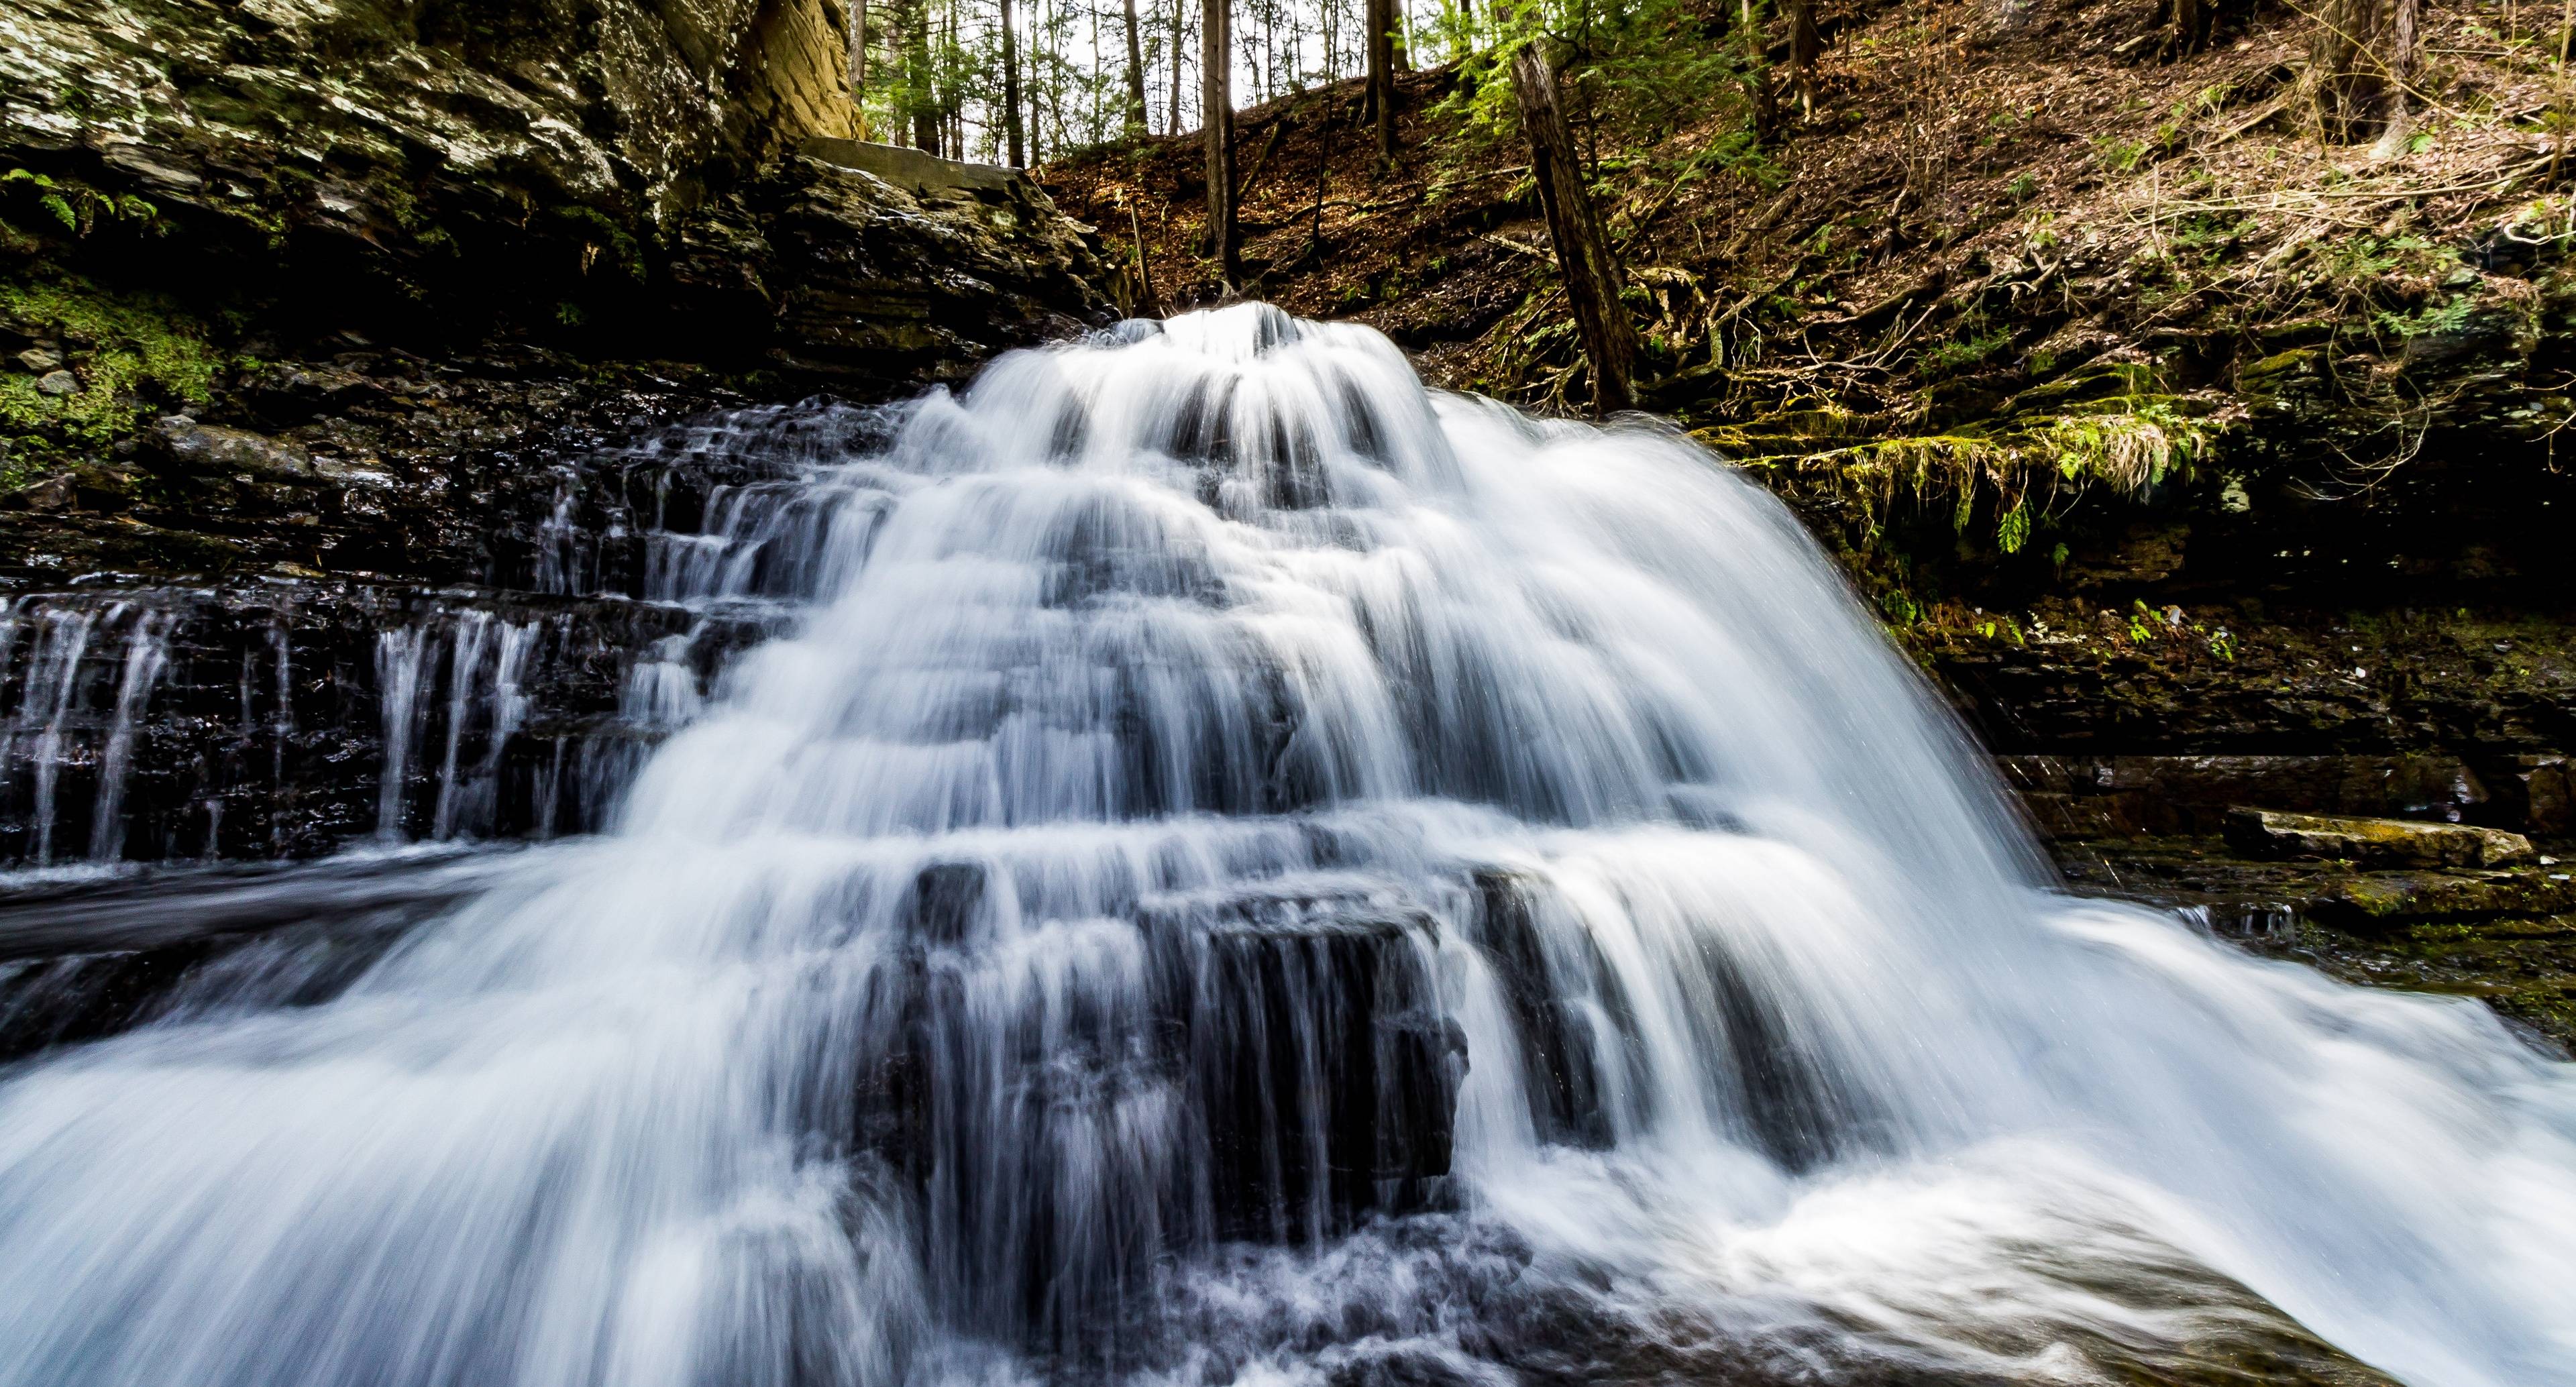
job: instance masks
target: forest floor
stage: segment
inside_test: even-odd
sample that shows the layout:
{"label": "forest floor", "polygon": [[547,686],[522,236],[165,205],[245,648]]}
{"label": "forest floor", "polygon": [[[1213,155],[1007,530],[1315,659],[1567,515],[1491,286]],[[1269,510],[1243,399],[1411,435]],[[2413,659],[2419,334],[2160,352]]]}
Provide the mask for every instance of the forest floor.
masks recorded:
{"label": "forest floor", "polygon": [[[1934,493],[2013,554],[2094,489],[2135,495],[2241,434],[2252,452],[2290,448],[2324,490],[2366,490],[2445,426],[2490,406],[2485,357],[2513,357],[2519,394],[2489,427],[2548,449],[2576,415],[2567,373],[2527,369],[2555,284],[2538,280],[2576,228],[2551,135],[2553,39],[2506,9],[2431,8],[2417,109],[2406,131],[2365,145],[2321,145],[2299,80],[2312,23],[2290,9],[2262,11],[2200,53],[2170,62],[2149,0],[1947,0],[1892,6],[1824,5],[1828,41],[1812,113],[1784,112],[1767,142],[1744,139],[1742,101],[1711,99],[1709,118],[1596,150],[1593,177],[1646,336],[1649,401],[1785,491],[1839,497],[1869,525],[1899,488]],[[1247,297],[1379,328],[1407,348],[1432,382],[1543,409],[1568,409],[1587,393],[1522,148],[1475,135],[1433,108],[1457,79],[1443,68],[1404,78],[1399,160],[1374,159],[1355,81],[1288,96],[1238,117]],[[1040,172],[1049,190],[1143,272],[1127,289],[1138,308],[1172,310],[1233,298],[1201,255],[1201,152],[1190,136],[1151,138]]]}
{"label": "forest floor", "polygon": [[[2407,126],[2359,145],[2321,143],[2303,77],[2314,20],[2285,5],[2236,10],[2206,50],[2174,58],[2154,0],[1825,0],[1825,49],[1811,112],[1787,105],[1766,138],[1748,139],[1746,102],[1726,91],[1658,131],[1602,122],[1591,176],[1647,339],[1646,400],[1788,499],[1999,755],[2056,765],[2062,784],[2027,795],[2076,883],[2256,917],[2303,870],[2234,861],[2204,825],[2119,818],[2050,823],[2052,798],[2098,806],[2114,781],[2214,813],[2233,795],[2283,808],[2468,819],[2567,844],[2576,814],[2557,802],[2576,733],[2576,556],[2557,518],[2576,498],[2557,446],[2576,414],[2575,152],[2560,158],[2557,12],[2495,3],[2427,6],[2423,61]],[[1356,81],[1283,97],[1237,117],[1246,282],[1231,294],[1202,255],[1203,158],[1193,136],[1148,138],[1039,171],[1044,186],[1130,265],[1124,294],[1138,313],[1260,297],[1307,317],[1366,322],[1405,346],[1430,383],[1570,413],[1589,395],[1522,146],[1477,135],[1437,107],[1460,79],[1445,67],[1402,78],[1399,160],[1375,160]],[[2566,1043],[2576,1039],[2576,913],[2497,897],[2491,908],[2337,923],[2329,911],[2259,941],[2351,976],[2475,993]],[[2474,949],[2393,964],[2410,929],[2498,938],[2495,968]]]}

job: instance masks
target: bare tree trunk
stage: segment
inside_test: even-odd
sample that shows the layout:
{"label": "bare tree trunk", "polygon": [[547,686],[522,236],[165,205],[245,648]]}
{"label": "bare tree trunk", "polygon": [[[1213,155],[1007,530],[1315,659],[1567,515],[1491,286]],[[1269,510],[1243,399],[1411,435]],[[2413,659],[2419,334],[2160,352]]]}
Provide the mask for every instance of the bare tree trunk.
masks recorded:
{"label": "bare tree trunk", "polygon": [[2386,88],[2383,99],[2382,130],[2374,156],[2385,159],[2401,154],[2411,129],[2409,99],[2417,65],[2419,46],[2419,0],[2393,0],[2385,52]]}
{"label": "bare tree trunk", "polygon": [[[940,122],[943,128],[943,145],[949,158],[962,161],[965,155],[963,128],[963,95],[957,82],[952,80],[939,89]],[[958,51],[960,9],[964,0],[950,0],[946,11],[943,33],[942,54],[952,54]]]}
{"label": "bare tree trunk", "polygon": [[2317,11],[2318,27],[2311,53],[2312,92],[2323,138],[2330,143],[2355,143],[2404,120],[2405,87],[2415,70],[2420,36],[2416,0],[2324,0]]}
{"label": "bare tree trunk", "polygon": [[1148,312],[1160,312],[1160,306],[1154,288],[1149,254],[1132,192],[1122,192],[1122,200],[1126,203],[1131,223],[1131,241],[1135,248],[1135,263],[1139,287],[1139,302]]}
{"label": "bare tree trunk", "polygon": [[1636,407],[1633,380],[1638,345],[1635,327],[1620,299],[1622,274],[1582,178],[1573,138],[1558,97],[1555,70],[1544,40],[1534,40],[1514,55],[1512,79],[1538,191],[1564,283],[1591,370],[1596,411],[1604,415]]}
{"label": "bare tree trunk", "polygon": [[1207,171],[1205,253],[1218,260],[1222,279],[1229,288],[1241,279],[1233,163],[1233,120],[1231,82],[1231,0],[1202,0],[1202,133]]}
{"label": "bare tree trunk", "polygon": [[1046,74],[1044,60],[1048,31],[1041,16],[1039,0],[1030,0],[1029,13],[1032,27],[1028,74],[1024,84],[1027,102],[1027,137],[1030,166],[1043,162],[1042,132],[1044,128],[1041,117]]}
{"label": "bare tree trunk", "polygon": [[2170,0],[2170,26],[2165,41],[2165,53],[2170,58],[2178,58],[2198,52],[2207,47],[2213,35],[2217,14],[2217,0]]}
{"label": "bare tree trunk", "polygon": [[1185,45],[1180,40],[1188,27],[1190,15],[1190,0],[1172,0],[1172,111],[1165,113],[1162,123],[1162,134],[1180,134],[1180,91],[1182,56],[1185,52]]}
{"label": "bare tree trunk", "polygon": [[1789,0],[1790,40],[1790,64],[1802,117],[1812,118],[1813,112],[1816,68],[1821,52],[1821,40],[1815,13],[1815,0]]}
{"label": "bare tree trunk", "polygon": [[999,18],[1002,76],[1002,103],[1007,162],[1010,167],[1026,168],[1023,126],[1020,113],[1021,84],[1012,0],[999,0]]}
{"label": "bare tree trunk", "polygon": [[914,147],[935,154],[940,152],[938,112],[933,94],[929,38],[929,18],[926,0],[910,0],[904,25],[906,61],[905,90],[906,104],[910,110]]}
{"label": "bare tree trunk", "polygon": [[867,86],[867,31],[868,9],[867,0],[852,0],[852,19],[850,37],[850,60],[852,97],[855,109],[854,129],[858,139],[867,140],[870,136],[866,102]]}
{"label": "bare tree trunk", "polygon": [[1379,160],[1391,163],[1396,156],[1394,62],[1394,0],[1365,0],[1367,55],[1365,106],[1373,123]]}
{"label": "bare tree trunk", "polygon": [[1129,100],[1125,120],[1125,132],[1130,139],[1140,139],[1146,132],[1147,97],[1138,12],[1135,0],[1124,0],[1124,27],[1127,55],[1126,75]]}

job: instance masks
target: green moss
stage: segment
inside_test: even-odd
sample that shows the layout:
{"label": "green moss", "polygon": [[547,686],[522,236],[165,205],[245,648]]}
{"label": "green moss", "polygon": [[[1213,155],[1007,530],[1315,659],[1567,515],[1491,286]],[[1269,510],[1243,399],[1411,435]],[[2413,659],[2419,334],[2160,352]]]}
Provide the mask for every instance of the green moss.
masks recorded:
{"label": "green moss", "polygon": [[64,396],[40,392],[35,374],[12,370],[0,375],[0,440],[7,442],[7,460],[0,463],[0,488],[15,488],[65,454],[93,453],[131,433],[147,409],[206,402],[225,363],[200,324],[160,298],[106,293],[79,279],[0,285],[0,315],[31,331],[89,345],[87,357],[71,364],[81,388]]}
{"label": "green moss", "polygon": [[2171,477],[2187,476],[2205,458],[2230,421],[2193,412],[2178,396],[2129,395],[2076,404],[2060,411],[2020,414],[1939,434],[1900,436],[1811,451],[1793,447],[1760,450],[1759,443],[1779,444],[1798,431],[1775,429],[1768,418],[1737,428],[1702,429],[1697,436],[1751,466],[1788,473],[1791,484],[1814,483],[1877,512],[1900,494],[1950,505],[1957,527],[1964,531],[1986,491],[1995,497],[1996,543],[2005,553],[2019,552],[2052,505],[2073,493],[2097,487],[2134,498]]}

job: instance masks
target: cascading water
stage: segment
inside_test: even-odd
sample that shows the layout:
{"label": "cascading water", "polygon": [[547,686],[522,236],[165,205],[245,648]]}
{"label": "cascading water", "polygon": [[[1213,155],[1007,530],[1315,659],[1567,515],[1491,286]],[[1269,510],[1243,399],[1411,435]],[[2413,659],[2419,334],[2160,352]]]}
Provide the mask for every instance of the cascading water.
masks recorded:
{"label": "cascading water", "polygon": [[[963,397],[920,401],[889,446],[829,466],[796,500],[817,607],[739,663],[706,709],[648,682],[634,696],[696,716],[650,760],[613,836],[522,854],[433,919],[379,926],[358,967],[231,967],[183,980],[136,1030],[35,1058],[0,1085],[0,1384],[795,1384],[981,1382],[2378,1381],[2466,1385],[2576,1381],[2576,1083],[2472,1005],[2358,992],[2232,953],[2162,914],[2057,897],[1986,771],[1781,508],[1686,445],[1648,430],[1535,424],[1488,403],[1426,394],[1383,339],[1246,306],[1001,360]],[[665,561],[698,585],[758,582],[702,545]]]}

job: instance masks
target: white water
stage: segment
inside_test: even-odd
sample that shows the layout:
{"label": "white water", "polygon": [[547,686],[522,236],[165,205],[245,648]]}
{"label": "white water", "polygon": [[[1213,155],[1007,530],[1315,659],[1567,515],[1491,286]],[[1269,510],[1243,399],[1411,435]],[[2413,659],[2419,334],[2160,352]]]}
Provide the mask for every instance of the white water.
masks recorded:
{"label": "white water", "polygon": [[924,400],[883,454],[846,460],[814,484],[839,510],[792,560],[828,595],[794,636],[759,648],[643,773],[617,836],[536,854],[318,1007],[205,1007],[33,1064],[0,1086],[0,1384],[818,1384],[1112,1377],[1191,1383],[1819,1378],[2081,1381],[2311,1332],[2411,1383],[2576,1383],[2576,1084],[2471,1005],[2354,991],[2230,952],[2160,914],[2060,899],[1977,757],[1776,503],[1674,439],[1531,422],[1470,399],[1427,396],[1382,338],[1242,308],[998,362],[962,400]]}

